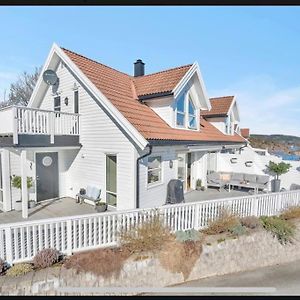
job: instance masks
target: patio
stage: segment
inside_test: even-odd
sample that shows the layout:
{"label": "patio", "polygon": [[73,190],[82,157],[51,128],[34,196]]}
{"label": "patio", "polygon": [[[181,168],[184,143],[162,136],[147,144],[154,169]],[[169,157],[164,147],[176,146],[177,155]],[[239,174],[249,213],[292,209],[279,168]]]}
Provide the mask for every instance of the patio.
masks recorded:
{"label": "patio", "polygon": [[246,189],[231,189],[230,193],[228,190],[223,190],[219,191],[218,189],[214,188],[209,188],[204,191],[200,191],[194,190],[190,191],[185,194],[185,202],[189,203],[190,202],[195,202],[209,200],[219,199],[237,197],[241,196],[245,196],[253,194],[253,191],[249,193],[250,192]]}
{"label": "patio", "polygon": [[61,198],[54,200],[44,201],[40,203],[35,207],[28,210],[28,218],[26,219],[22,218],[22,212],[20,211],[0,212],[0,224],[28,221],[43,219],[71,216],[79,215],[90,214],[96,213],[93,206],[85,203],[79,204],[80,203],[75,203],[75,199],[71,198]]}

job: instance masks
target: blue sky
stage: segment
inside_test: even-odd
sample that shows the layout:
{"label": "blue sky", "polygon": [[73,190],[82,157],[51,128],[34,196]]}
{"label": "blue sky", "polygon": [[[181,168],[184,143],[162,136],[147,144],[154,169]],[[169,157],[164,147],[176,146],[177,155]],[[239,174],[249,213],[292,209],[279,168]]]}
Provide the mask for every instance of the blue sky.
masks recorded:
{"label": "blue sky", "polygon": [[125,72],[132,73],[134,59],[141,58],[146,64],[146,74],[164,69],[198,61],[209,96],[236,95],[241,115],[241,126],[250,127],[252,133],[280,133],[300,136],[299,130],[300,124],[300,7],[206,7],[196,6],[179,7],[173,6],[163,7],[46,7],[0,7],[1,46],[0,51],[0,99],[3,99],[4,90],[8,89],[10,82],[14,81],[22,71],[32,72],[34,67],[42,65],[53,42]]}

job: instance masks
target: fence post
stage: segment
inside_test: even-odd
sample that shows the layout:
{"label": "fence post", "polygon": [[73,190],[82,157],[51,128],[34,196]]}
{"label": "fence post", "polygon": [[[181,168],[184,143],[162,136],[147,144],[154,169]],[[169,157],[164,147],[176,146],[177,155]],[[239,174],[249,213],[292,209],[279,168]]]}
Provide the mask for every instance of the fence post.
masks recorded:
{"label": "fence post", "polygon": [[55,128],[55,114],[54,112],[50,112],[49,114],[49,118],[50,132],[50,143],[53,144],[54,144],[54,140]]}
{"label": "fence post", "polygon": [[258,197],[255,193],[255,197],[253,199],[251,207],[251,215],[254,216],[259,217],[258,206]]}
{"label": "fence post", "polygon": [[18,118],[18,114],[17,107],[13,107],[13,144],[18,144],[18,122],[19,122]]}
{"label": "fence post", "polygon": [[72,220],[70,219],[71,220],[67,220],[67,242],[66,240],[67,244],[67,254],[70,255],[72,254]]}
{"label": "fence post", "polygon": [[195,230],[199,230],[200,229],[199,226],[199,221],[200,217],[199,214],[200,209],[199,208],[200,204],[198,202],[195,206],[194,215],[195,213],[194,218],[194,228]]}
{"label": "fence post", "polygon": [[12,265],[13,261],[13,256],[12,237],[11,228],[9,227],[7,228],[5,228],[5,244],[6,256],[6,260],[9,265]]}

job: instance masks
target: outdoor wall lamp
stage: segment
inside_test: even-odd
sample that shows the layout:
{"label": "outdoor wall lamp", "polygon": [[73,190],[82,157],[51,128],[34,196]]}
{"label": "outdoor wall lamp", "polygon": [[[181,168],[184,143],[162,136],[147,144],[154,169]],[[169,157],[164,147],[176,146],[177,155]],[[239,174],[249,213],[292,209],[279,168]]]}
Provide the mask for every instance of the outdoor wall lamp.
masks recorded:
{"label": "outdoor wall lamp", "polygon": [[65,97],[64,102],[67,107],[68,105],[68,99],[69,101],[68,97]]}
{"label": "outdoor wall lamp", "polygon": [[233,163],[237,163],[237,159],[238,158],[234,157],[230,159],[230,162]]}
{"label": "outdoor wall lamp", "polygon": [[245,164],[246,167],[251,167],[253,165],[253,161],[246,161]]}
{"label": "outdoor wall lamp", "polygon": [[173,166],[173,160],[170,160],[169,162],[169,166],[172,170]]}

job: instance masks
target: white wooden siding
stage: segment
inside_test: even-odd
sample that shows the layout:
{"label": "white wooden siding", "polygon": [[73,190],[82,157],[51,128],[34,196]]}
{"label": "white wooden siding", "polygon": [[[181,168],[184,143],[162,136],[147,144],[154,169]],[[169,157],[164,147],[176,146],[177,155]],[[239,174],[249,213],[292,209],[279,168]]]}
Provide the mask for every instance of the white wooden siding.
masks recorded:
{"label": "white wooden siding", "polygon": [[148,101],[147,100],[147,105],[148,105],[165,121],[169,126],[174,127],[174,116],[175,118],[174,111],[174,100],[173,96],[169,97],[164,97],[158,98]]}
{"label": "white wooden siding", "polygon": [[[106,154],[117,154],[117,195],[118,199],[117,206],[118,209],[130,209],[135,207],[135,149],[133,145],[105,112],[100,107],[85,89],[74,77],[64,65],[64,67],[60,64],[57,70],[57,74],[60,79],[60,85],[58,89],[61,97],[61,111],[66,112],[74,112],[74,103],[73,92],[74,83],[78,86],[79,98],[80,128],[80,141],[82,149],[74,151],[66,150],[60,154],[60,169],[61,173],[60,182],[60,196],[68,196],[73,197],[78,193],[80,188],[86,188],[87,185],[94,185],[102,189],[102,196],[105,200],[105,170]],[[40,108],[53,110],[53,97],[51,88],[49,88],[41,104]],[[65,97],[69,98],[69,103],[67,107],[64,102]]]}
{"label": "white wooden siding", "polygon": [[[162,179],[161,183],[158,183],[148,187],[147,180],[147,167],[148,157],[144,158],[140,164],[139,173],[140,171],[140,179],[139,183],[140,195],[140,208],[144,208],[155,207],[165,204],[166,200],[167,192],[167,188],[168,182],[172,179],[177,179],[178,172],[178,168],[177,153],[186,151],[185,147],[173,146],[167,146],[163,147],[153,147],[151,156],[160,155],[162,160]],[[195,188],[196,181],[198,178],[203,179],[205,184],[207,169],[206,155],[205,152],[193,152],[194,160],[192,167],[192,188]],[[173,168],[170,168],[169,163],[170,160],[173,160]]]}

